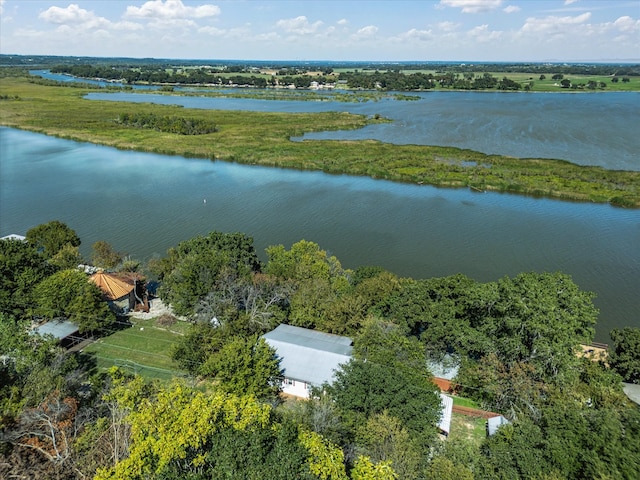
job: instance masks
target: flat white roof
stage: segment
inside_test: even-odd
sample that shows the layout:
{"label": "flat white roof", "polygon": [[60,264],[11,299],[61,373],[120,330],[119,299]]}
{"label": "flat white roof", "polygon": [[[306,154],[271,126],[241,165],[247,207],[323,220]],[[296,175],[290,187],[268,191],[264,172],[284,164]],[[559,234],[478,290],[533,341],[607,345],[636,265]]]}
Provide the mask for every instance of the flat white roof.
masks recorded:
{"label": "flat white roof", "polygon": [[334,373],[341,365],[350,362],[353,342],[350,338],[282,324],[275,329],[263,335],[266,342],[275,349],[277,354],[281,359],[281,366],[284,371],[284,376],[291,379],[302,381],[315,386],[319,386],[326,382],[331,383],[334,378]]}
{"label": "flat white roof", "polygon": [[446,395],[442,393],[439,393],[441,401],[441,417],[437,427],[447,435],[449,435],[451,426],[452,414],[453,402],[453,398]]}

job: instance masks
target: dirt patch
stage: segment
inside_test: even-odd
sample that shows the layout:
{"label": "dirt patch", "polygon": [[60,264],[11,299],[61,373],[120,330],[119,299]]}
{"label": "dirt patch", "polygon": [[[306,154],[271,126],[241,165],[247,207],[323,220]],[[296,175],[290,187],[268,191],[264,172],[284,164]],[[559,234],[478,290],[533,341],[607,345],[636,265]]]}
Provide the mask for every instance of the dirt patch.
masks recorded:
{"label": "dirt patch", "polygon": [[186,318],[174,315],[170,305],[165,305],[160,298],[153,298],[149,300],[149,312],[130,312],[129,315],[130,318],[144,319],[150,319],[158,317],[172,317],[181,320],[187,320]]}

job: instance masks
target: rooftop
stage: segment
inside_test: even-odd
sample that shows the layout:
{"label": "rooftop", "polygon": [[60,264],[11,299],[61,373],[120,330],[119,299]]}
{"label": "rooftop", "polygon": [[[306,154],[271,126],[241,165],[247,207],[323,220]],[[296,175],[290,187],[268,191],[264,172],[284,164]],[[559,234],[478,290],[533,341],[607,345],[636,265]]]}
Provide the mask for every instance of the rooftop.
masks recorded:
{"label": "rooftop", "polygon": [[105,297],[109,300],[115,300],[129,294],[133,290],[134,286],[115,276],[104,272],[98,272],[90,276],[90,280],[96,284],[102,291]]}
{"label": "rooftop", "polygon": [[441,406],[442,404],[441,416],[440,420],[438,424],[438,428],[447,435],[449,435],[451,425],[453,406],[453,398],[446,395],[440,392]]}
{"label": "rooftop", "polygon": [[263,335],[268,344],[276,349],[276,353],[281,359],[281,366],[284,370],[285,377],[306,382],[315,386],[319,386],[326,382],[331,382],[334,377],[334,372],[340,365],[348,362],[351,358],[352,342],[351,338],[316,331],[288,325],[281,324],[276,329]]}
{"label": "rooftop", "polygon": [[33,332],[43,335],[52,335],[55,339],[61,340],[79,331],[79,326],[68,320],[53,320],[35,328]]}

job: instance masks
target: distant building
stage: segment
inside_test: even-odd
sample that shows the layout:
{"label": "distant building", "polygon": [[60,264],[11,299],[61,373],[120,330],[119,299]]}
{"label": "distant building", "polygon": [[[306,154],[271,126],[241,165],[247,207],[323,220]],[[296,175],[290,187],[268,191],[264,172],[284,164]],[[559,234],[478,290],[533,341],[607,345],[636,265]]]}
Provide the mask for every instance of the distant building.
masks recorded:
{"label": "distant building", "polygon": [[350,338],[293,326],[282,324],[275,329],[263,335],[266,342],[275,349],[278,356],[281,360],[281,366],[284,371],[284,379],[282,385],[283,393],[302,398],[308,398],[310,389],[321,386],[325,382],[331,384],[334,379],[334,372],[343,364],[347,363],[351,360],[352,346],[353,342]]}

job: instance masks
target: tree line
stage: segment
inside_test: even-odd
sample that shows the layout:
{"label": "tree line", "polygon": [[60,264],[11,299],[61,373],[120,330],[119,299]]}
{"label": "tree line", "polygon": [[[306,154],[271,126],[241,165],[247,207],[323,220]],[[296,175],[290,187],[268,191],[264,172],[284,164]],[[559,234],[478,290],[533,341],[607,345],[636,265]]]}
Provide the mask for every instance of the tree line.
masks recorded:
{"label": "tree line", "polygon": [[147,128],[167,133],[173,133],[183,135],[202,135],[216,132],[217,128],[214,122],[202,119],[193,119],[175,116],[162,116],[151,113],[120,113],[116,121],[119,124],[131,127],[144,129]]}
{"label": "tree line", "polygon": [[[61,222],[55,221],[29,229],[26,241],[0,240],[0,405],[2,409],[1,475],[31,474],[40,478],[220,478],[224,478],[463,479],[635,478],[640,468],[640,410],[622,394],[621,379],[640,383],[640,329],[613,330],[609,360],[593,361],[578,355],[579,344],[592,342],[598,313],[591,293],[582,291],[567,274],[529,272],[483,284],[463,275],[422,279],[402,278],[378,266],[347,267],[312,241],[267,247],[265,263],[259,259],[251,237],[241,233],[214,232],[183,241],[146,265],[132,260],[102,241],[93,245],[92,264],[114,270],[136,270],[159,281],[158,295],[190,323],[187,332],[169,348],[174,361],[192,380],[161,384],[116,369],[97,371],[87,356],[66,353],[52,340],[27,333],[33,319],[69,318],[97,336],[111,332],[118,324],[95,288],[76,267],[82,261],[77,233]],[[336,382],[314,390],[308,401],[283,402],[279,395],[283,373],[274,351],[260,336],[282,323],[348,336],[354,340],[353,359],[336,372]],[[455,391],[512,421],[495,435],[478,442],[437,440],[440,401],[427,364],[447,358],[459,364]]]}

